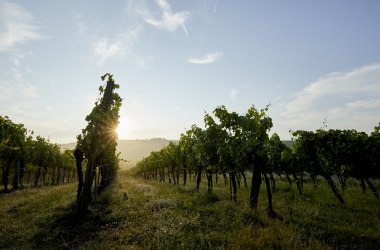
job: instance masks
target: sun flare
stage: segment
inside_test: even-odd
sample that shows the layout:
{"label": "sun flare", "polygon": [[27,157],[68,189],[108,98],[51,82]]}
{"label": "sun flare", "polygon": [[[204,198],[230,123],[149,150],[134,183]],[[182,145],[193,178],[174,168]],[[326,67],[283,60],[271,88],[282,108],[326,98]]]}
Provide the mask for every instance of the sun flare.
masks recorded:
{"label": "sun flare", "polygon": [[118,139],[125,139],[128,137],[130,137],[132,131],[131,120],[126,117],[122,117],[119,119],[119,123],[116,129],[116,134],[117,132]]}

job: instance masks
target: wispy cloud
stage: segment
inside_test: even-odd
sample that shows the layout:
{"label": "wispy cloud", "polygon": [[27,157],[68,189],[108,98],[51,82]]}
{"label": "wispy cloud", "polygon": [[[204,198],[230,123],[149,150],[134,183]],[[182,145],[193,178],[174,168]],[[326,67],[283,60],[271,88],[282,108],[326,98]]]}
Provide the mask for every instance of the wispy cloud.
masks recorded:
{"label": "wispy cloud", "polygon": [[140,15],[141,14],[145,22],[155,27],[164,29],[170,31],[175,31],[181,27],[188,36],[188,31],[186,27],[186,23],[189,19],[191,15],[189,11],[185,11],[173,12],[169,3],[165,0],[156,0],[156,2],[160,8],[161,12],[160,18],[156,18],[152,13],[146,9],[138,11]]}
{"label": "wispy cloud", "polygon": [[122,57],[130,53],[135,43],[138,39],[141,29],[140,25],[136,25],[131,27],[127,30],[121,33],[115,37],[111,39],[107,37],[103,37],[96,40],[92,45],[92,52],[98,66],[101,66],[103,63],[111,58]]}
{"label": "wispy cloud", "polygon": [[[123,27],[127,27],[113,32],[114,35],[100,35],[100,30],[93,31],[95,38],[90,36],[89,43],[90,41],[91,58],[95,63],[96,65],[101,66],[105,63],[115,58],[124,58],[128,55],[135,59],[135,63],[141,68],[145,68],[146,66],[154,61],[154,57],[150,56],[144,56],[136,54],[133,50],[134,46],[143,32],[145,26],[150,25],[162,29],[170,31],[175,31],[181,27],[187,35],[188,33],[186,23],[190,17],[190,12],[186,11],[181,11],[177,12],[173,11],[171,6],[167,0],[155,0],[155,3],[158,8],[158,11],[151,11],[148,9],[145,1],[134,1],[132,0],[127,2],[125,7],[123,19],[121,21]],[[74,12],[73,19],[79,34],[82,32],[90,33],[90,29],[91,23],[85,22],[85,18],[80,12]],[[109,29],[101,33],[105,34],[109,33]]]}
{"label": "wispy cloud", "polygon": [[140,56],[136,55],[135,58],[136,62],[142,70],[143,69],[144,69],[148,67],[148,65],[150,65],[155,59],[156,58],[152,55]]}
{"label": "wispy cloud", "polygon": [[214,53],[210,53],[205,55],[201,57],[193,57],[188,59],[187,61],[188,63],[197,64],[208,64],[216,62],[220,60],[223,55],[223,53],[221,52],[216,52]]}
{"label": "wispy cloud", "polygon": [[323,103],[329,100],[331,101],[345,99],[352,99],[380,97],[380,64],[376,64],[374,65],[366,66],[343,73],[332,73],[314,82],[295,95],[295,99],[287,105],[285,114],[290,115],[309,110],[311,108],[318,108]]}
{"label": "wispy cloud", "polygon": [[32,13],[27,10],[22,6],[18,4],[0,0],[0,55],[3,54],[2,58],[4,66],[1,67],[3,69],[0,73],[0,90],[1,94],[0,101],[7,100],[15,97],[24,98],[34,98],[38,96],[38,92],[36,87],[28,83],[24,78],[24,74],[32,72],[32,70],[27,66],[23,65],[23,61],[26,57],[27,53],[20,48],[19,45],[26,44],[31,41],[42,38],[42,35],[39,33],[37,24],[35,23],[35,19]]}
{"label": "wispy cloud", "polygon": [[327,118],[328,126],[334,128],[353,128],[364,131],[370,131],[376,123],[380,122],[380,64],[375,64],[354,69],[347,72],[336,72],[323,77],[312,83],[299,92],[294,95],[294,99],[285,104],[285,111],[281,114],[284,121],[283,125],[286,124],[288,128],[299,129],[315,129],[320,127],[324,118]]}
{"label": "wispy cloud", "polygon": [[41,35],[39,34],[37,25],[35,23],[34,16],[22,6],[18,4],[12,3],[5,1],[0,1],[0,25],[1,29],[0,34],[0,52],[6,52],[12,49],[19,44],[25,43],[31,40],[35,40],[41,38]]}
{"label": "wispy cloud", "polygon": [[17,67],[11,66],[7,74],[0,74],[0,101],[8,100],[15,97],[22,98],[32,99],[38,97],[38,88],[30,83],[24,79],[24,75],[21,73],[22,69]]}
{"label": "wispy cloud", "polygon": [[79,36],[81,36],[85,35],[88,30],[88,25],[86,20],[85,19],[83,14],[77,11],[74,11],[72,14],[72,20],[76,26],[77,32]]}
{"label": "wispy cloud", "polygon": [[103,64],[106,60],[114,56],[115,56],[122,51],[123,47],[121,40],[111,41],[107,38],[101,38],[100,40],[96,41],[93,45],[93,50],[94,54],[97,58],[97,64],[99,65]]}
{"label": "wispy cloud", "polygon": [[[355,101],[347,103],[346,104],[345,106],[348,108],[363,108],[367,109],[376,108],[380,109],[380,99],[369,98],[371,99],[361,100]],[[380,118],[379,119],[380,121]]]}

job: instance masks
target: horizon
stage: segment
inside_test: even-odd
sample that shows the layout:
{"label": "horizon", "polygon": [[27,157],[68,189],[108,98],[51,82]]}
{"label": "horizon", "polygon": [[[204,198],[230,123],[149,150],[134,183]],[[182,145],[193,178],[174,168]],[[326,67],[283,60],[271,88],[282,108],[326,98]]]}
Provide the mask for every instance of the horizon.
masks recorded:
{"label": "horizon", "polygon": [[56,143],[62,144],[76,141],[76,137],[86,125],[85,117],[90,113],[99,94],[100,77],[109,71],[120,86],[117,92],[124,100],[120,111],[119,138],[129,140],[149,138],[171,138],[176,141],[193,124],[203,128],[204,112],[211,113],[217,106],[224,105],[230,110],[243,115],[252,104],[259,110],[270,104],[268,115],[274,120],[270,134],[277,133],[282,140],[290,140],[289,129],[314,131],[326,124],[328,129],[354,129],[369,134],[380,121],[380,31],[379,1],[322,1],[307,3],[296,1],[243,1],[238,4],[223,0],[193,1],[153,0],[81,1],[50,2],[18,0],[12,1],[0,0],[0,107],[0,115],[8,116],[13,122],[24,124],[27,129]]}

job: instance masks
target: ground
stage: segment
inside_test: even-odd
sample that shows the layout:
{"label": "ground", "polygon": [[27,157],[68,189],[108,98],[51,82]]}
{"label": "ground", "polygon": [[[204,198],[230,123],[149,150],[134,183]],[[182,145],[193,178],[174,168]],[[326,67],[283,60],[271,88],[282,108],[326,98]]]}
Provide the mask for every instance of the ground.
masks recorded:
{"label": "ground", "polygon": [[273,197],[274,208],[278,215],[278,219],[269,219],[266,214],[266,193],[263,185],[259,199],[259,209],[255,214],[248,206],[249,189],[242,186],[238,190],[236,203],[230,201],[228,188],[221,177],[211,193],[207,192],[206,183],[202,183],[199,191],[195,189],[195,183],[191,182],[186,186],[138,179],[129,176],[121,171],[115,184],[96,199],[91,208],[91,212],[84,218],[78,218],[73,211],[75,206],[76,184],[49,187],[27,188],[6,194],[0,195],[0,248],[28,249],[32,248],[45,249],[220,249],[272,249],[277,248],[296,249],[375,249],[380,247],[380,203],[368,190],[363,195],[357,182],[351,181],[344,193],[345,204],[340,204],[322,180],[315,191],[310,183],[304,183],[304,197],[299,197],[296,187],[277,179],[276,192]]}

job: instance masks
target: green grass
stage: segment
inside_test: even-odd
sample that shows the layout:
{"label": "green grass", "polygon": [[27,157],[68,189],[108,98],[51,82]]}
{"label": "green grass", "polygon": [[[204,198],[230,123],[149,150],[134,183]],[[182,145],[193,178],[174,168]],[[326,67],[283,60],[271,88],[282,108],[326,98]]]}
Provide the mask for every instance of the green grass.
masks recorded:
{"label": "green grass", "polygon": [[249,190],[242,187],[238,190],[237,203],[229,201],[228,186],[224,186],[222,177],[210,195],[206,189],[206,183],[202,183],[199,192],[194,189],[195,183],[189,183],[186,187],[126,177],[122,174],[114,185],[103,193],[91,207],[92,213],[85,218],[77,218],[72,211],[75,198],[76,184],[62,186],[22,190],[0,196],[0,248],[28,249],[32,248],[45,249],[206,249],[276,249],[280,248],[291,249],[374,249],[380,247],[380,202],[368,191],[363,195],[360,188],[355,182],[349,183],[344,195],[345,204],[340,204],[322,179],[315,192],[310,182],[304,184],[304,196],[300,198],[295,185],[290,186],[280,180],[277,181],[277,191],[273,197],[273,206],[278,215],[277,219],[269,219],[266,214],[266,192],[263,184],[259,199],[259,210],[254,214],[248,206]]}
{"label": "green grass", "polygon": [[0,195],[0,248],[31,248],[33,236],[45,228],[54,220],[56,216],[67,213],[67,209],[75,198],[75,185],[70,185],[19,190],[11,193]]}

